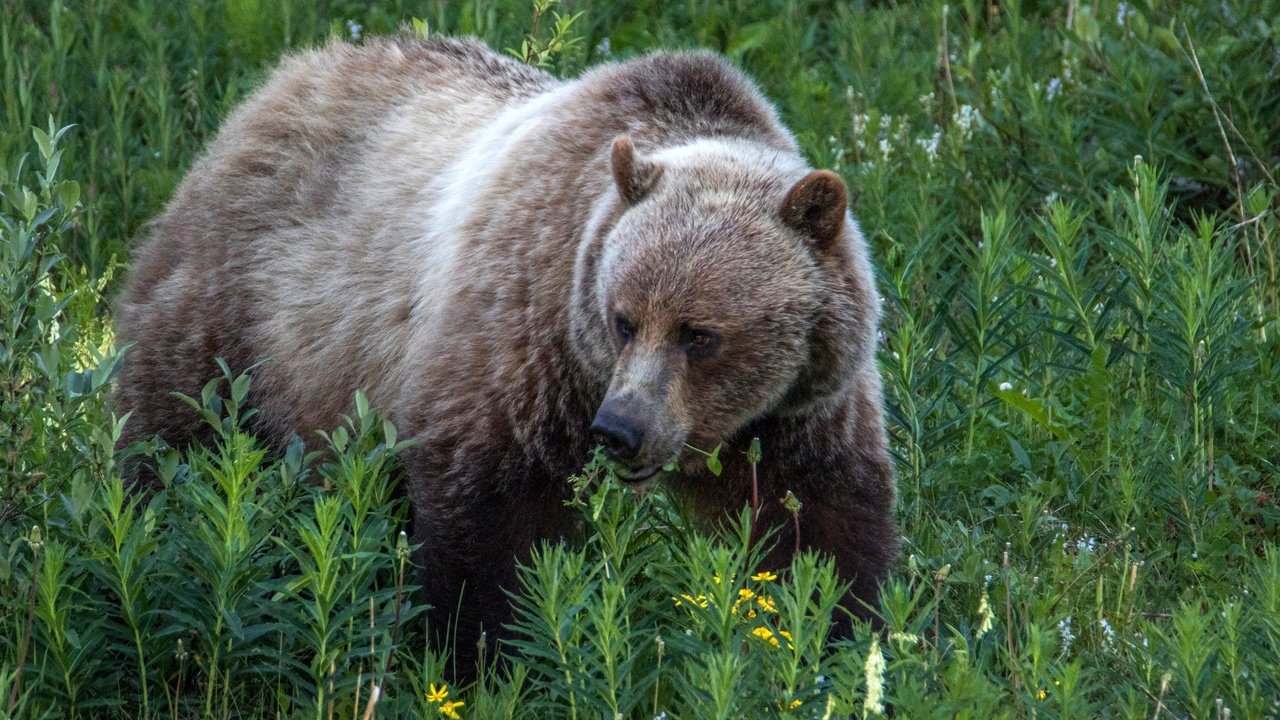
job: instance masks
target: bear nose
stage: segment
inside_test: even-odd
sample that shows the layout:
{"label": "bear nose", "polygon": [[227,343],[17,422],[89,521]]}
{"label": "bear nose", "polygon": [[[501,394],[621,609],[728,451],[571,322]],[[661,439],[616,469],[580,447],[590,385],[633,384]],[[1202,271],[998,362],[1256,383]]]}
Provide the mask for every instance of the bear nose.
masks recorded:
{"label": "bear nose", "polygon": [[590,430],[603,444],[608,455],[613,459],[623,461],[635,458],[644,439],[644,433],[632,423],[612,413],[602,410],[596,415]]}

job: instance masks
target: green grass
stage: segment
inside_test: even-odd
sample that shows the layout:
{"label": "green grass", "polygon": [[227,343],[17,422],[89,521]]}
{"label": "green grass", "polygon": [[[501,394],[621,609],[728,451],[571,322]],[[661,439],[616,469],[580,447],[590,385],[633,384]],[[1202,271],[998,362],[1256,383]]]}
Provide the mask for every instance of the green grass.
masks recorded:
{"label": "green grass", "polygon": [[[465,715],[471,717],[871,717],[891,705],[897,717],[1280,717],[1280,182],[1280,2],[1186,2],[831,4],[800,1],[574,2],[568,10],[512,0],[422,4],[245,0],[191,3],[11,2],[0,5],[0,629],[0,717],[336,717]],[[875,248],[886,312],[882,358],[908,554],[883,592],[884,632],[827,647],[834,579],[823,561],[805,556],[782,579],[752,579],[742,523],[715,539],[694,532],[663,496],[626,494],[589,464],[579,497],[592,535],[581,548],[546,547],[526,572],[516,640],[474,687],[441,689],[448,661],[428,652],[406,543],[403,502],[393,493],[396,435],[357,398],[349,420],[305,455],[301,444],[277,458],[240,431],[247,378],[215,381],[194,402],[221,431],[218,446],[185,454],[149,446],[168,488],[148,499],[129,495],[119,479],[118,429],[103,400],[118,362],[108,308],[133,242],[233,105],[253,89],[281,52],[339,35],[391,33],[417,16],[431,32],[469,33],[563,73],[659,47],[713,47],[743,65],[773,98],[813,164],[837,169],[855,192],[854,208]],[[581,14],[566,30],[554,14]]]}

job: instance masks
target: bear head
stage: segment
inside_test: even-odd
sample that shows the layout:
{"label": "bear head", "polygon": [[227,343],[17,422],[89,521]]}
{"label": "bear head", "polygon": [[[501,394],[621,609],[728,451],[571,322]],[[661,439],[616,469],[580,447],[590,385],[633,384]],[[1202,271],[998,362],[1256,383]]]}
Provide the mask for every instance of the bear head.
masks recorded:
{"label": "bear head", "polygon": [[641,156],[628,136],[613,141],[610,160],[614,188],[606,220],[589,250],[579,253],[574,302],[574,345],[606,389],[591,428],[630,481],[645,480],[695,448],[708,451],[757,419],[803,413],[848,388],[867,359],[878,314],[864,242],[846,207],[846,188],[837,175],[826,170],[810,171],[797,155],[739,140],[705,139]]}

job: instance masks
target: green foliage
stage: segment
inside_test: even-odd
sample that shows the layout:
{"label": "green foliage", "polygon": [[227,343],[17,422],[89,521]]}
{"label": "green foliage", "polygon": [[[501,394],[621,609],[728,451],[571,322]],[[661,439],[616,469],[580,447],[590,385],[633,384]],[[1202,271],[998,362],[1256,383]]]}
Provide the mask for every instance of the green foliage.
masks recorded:
{"label": "green foliage", "polygon": [[[1191,2],[824,3],[813,0],[658,2],[471,0],[457,3],[355,2],[75,3],[13,1],[0,6],[0,712],[0,717],[316,716],[625,717],[1004,717],[1275,717],[1280,692],[1280,408],[1280,156],[1280,86],[1274,81],[1280,10],[1275,1]],[[637,495],[619,487],[596,461],[577,480],[587,538],[579,546],[544,545],[525,570],[512,639],[469,689],[444,686],[445,659],[428,652],[408,544],[393,464],[401,442],[358,395],[349,421],[323,436],[322,450],[271,453],[245,432],[249,376],[216,378],[190,403],[219,437],[209,449],[115,448],[124,419],[110,416],[104,396],[120,359],[105,306],[128,248],[224,118],[281,52],[339,36],[356,41],[398,29],[472,35],[564,74],[659,47],[708,47],[730,56],[761,82],[815,165],[833,167],[848,181],[880,271],[885,314],[882,360],[908,556],[883,591],[884,628],[833,646],[826,638],[838,592],[828,563],[805,555],[775,579],[755,572],[747,513],[718,535],[692,528],[660,493]],[[132,492],[117,467],[139,456],[158,469],[153,492]]]}

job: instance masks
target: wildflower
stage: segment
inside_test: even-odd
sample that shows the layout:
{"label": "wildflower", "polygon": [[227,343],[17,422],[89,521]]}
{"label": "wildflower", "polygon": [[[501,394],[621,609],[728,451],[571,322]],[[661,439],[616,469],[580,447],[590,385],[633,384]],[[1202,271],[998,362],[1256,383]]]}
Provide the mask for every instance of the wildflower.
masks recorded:
{"label": "wildflower", "polygon": [[738,592],[738,597],[733,606],[733,610],[736,612],[743,603],[750,603],[750,601],[756,597],[756,592],[746,588],[741,588]]}
{"label": "wildflower", "polygon": [[683,593],[679,598],[673,596],[672,599],[676,607],[681,607],[685,602],[699,607],[705,609],[709,606],[709,601],[706,595],[700,594],[695,597]]}
{"label": "wildflower", "polygon": [[430,684],[427,699],[430,702],[438,704],[444,702],[448,696],[448,688],[447,683],[438,687],[434,684]]}
{"label": "wildflower", "polygon": [[358,42],[362,39],[363,26],[353,19],[347,19],[347,26],[351,41]]}
{"label": "wildflower", "polygon": [[761,594],[755,599],[759,607],[766,612],[771,613],[777,613],[776,603],[770,598]]}
{"label": "wildflower", "polygon": [[960,106],[959,111],[955,117],[955,121],[962,133],[967,138],[972,134],[972,130],[980,123],[980,115],[977,109],[970,105],[967,104]]}
{"label": "wildflower", "polygon": [[751,633],[755,636],[775,647],[779,647],[779,642],[772,630],[762,626],[754,629]]}
{"label": "wildflower", "polygon": [[867,114],[861,114],[855,113],[851,115],[851,128],[852,134],[858,147],[862,148],[862,141],[870,122],[870,116]]}
{"label": "wildflower", "polygon": [[980,639],[992,629],[993,624],[994,614],[990,605],[988,592],[984,589],[980,601],[978,613],[981,620],[976,632],[976,638]]}
{"label": "wildflower", "polygon": [[789,705],[789,709],[795,709],[801,707],[803,703],[800,699],[793,699]]}
{"label": "wildflower", "polygon": [[887,162],[890,158],[892,153],[892,146],[887,138],[881,138],[879,141],[879,149],[883,160]]}
{"label": "wildflower", "polygon": [[936,129],[932,136],[928,138],[917,138],[915,142],[917,146],[924,150],[928,161],[932,163],[938,158],[938,148],[941,138],[941,131]]}
{"label": "wildflower", "polygon": [[752,576],[751,575],[751,580],[759,582],[772,582],[776,580],[778,576],[774,573],[769,571],[762,571]]}
{"label": "wildflower", "polygon": [[1104,639],[1104,643],[1108,646],[1114,645],[1116,637],[1115,631],[1108,621],[1104,616],[1099,619],[1099,625],[1103,633]]}
{"label": "wildflower", "polygon": [[1126,2],[1120,2],[1117,8],[1116,21],[1116,25],[1123,27],[1127,25],[1129,18],[1131,18],[1134,13],[1133,8]]}
{"label": "wildflower", "polygon": [[439,710],[442,715],[453,720],[458,720],[460,717],[457,710],[465,705],[463,701],[451,701],[440,705]]}
{"label": "wildflower", "polygon": [[1013,387],[1011,383],[1006,381],[999,384],[999,390],[1004,391],[1010,391]]}
{"label": "wildflower", "polygon": [[594,52],[597,57],[606,58],[611,56],[611,43],[609,38],[605,37],[596,45]]}
{"label": "wildflower", "polygon": [[867,690],[864,700],[864,710],[868,713],[884,714],[884,675],[886,667],[885,660],[879,646],[878,637],[873,635],[865,666],[865,671]]}
{"label": "wildflower", "polygon": [[1052,101],[1060,95],[1062,86],[1061,79],[1055,76],[1050,79],[1046,86],[1046,99]]}
{"label": "wildflower", "polygon": [[1042,688],[1037,691],[1036,695],[1037,699],[1042,700],[1046,698],[1047,694],[1047,690]]}
{"label": "wildflower", "polygon": [[1063,652],[1064,655],[1069,654],[1071,645],[1075,637],[1072,628],[1072,616],[1068,615],[1058,623],[1058,628],[1062,638]]}
{"label": "wildflower", "polygon": [[784,638],[787,642],[788,649],[794,649],[793,639],[791,633],[785,630],[780,630],[776,631],[778,635]]}

